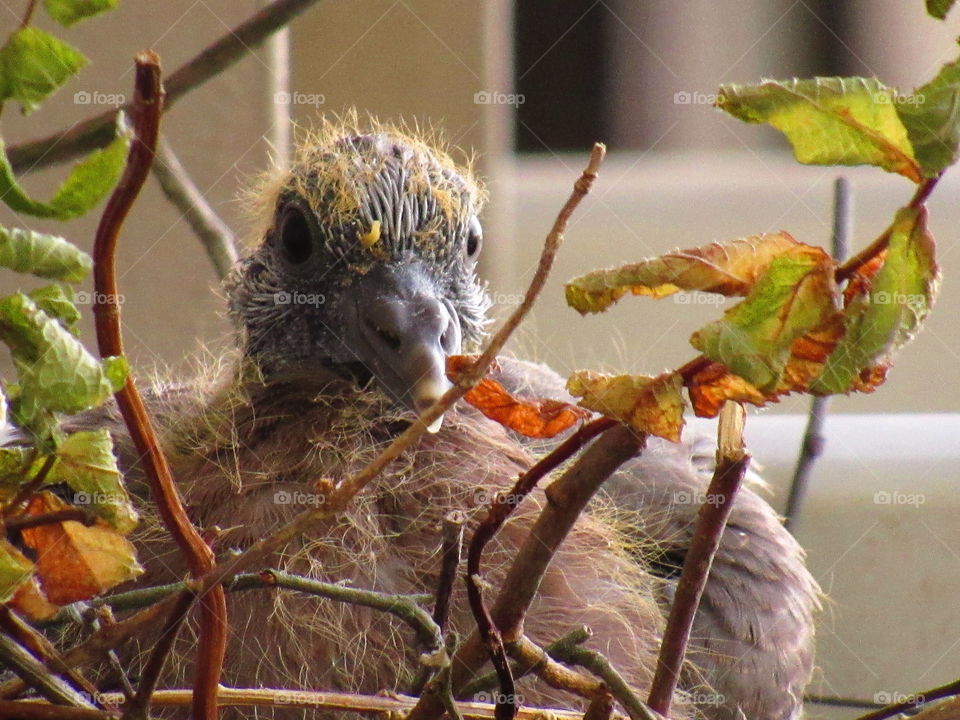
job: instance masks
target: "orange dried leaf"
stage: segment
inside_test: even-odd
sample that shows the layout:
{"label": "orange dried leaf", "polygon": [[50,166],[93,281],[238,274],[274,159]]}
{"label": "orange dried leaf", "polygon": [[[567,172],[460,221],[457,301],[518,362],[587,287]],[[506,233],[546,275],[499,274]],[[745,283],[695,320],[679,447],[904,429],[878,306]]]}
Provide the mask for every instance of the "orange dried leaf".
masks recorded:
{"label": "orange dried leaf", "polygon": [[58,606],[49,602],[39,585],[36,577],[32,577],[19,587],[8,604],[32,621],[42,621],[50,618],[59,610]]}
{"label": "orange dried leaf", "polygon": [[[133,545],[116,531],[104,525],[97,524],[89,527],[74,521],[65,521],[24,529],[22,535],[25,544],[36,551],[36,565],[42,588],[50,602],[62,605],[96,596],[122,582],[133,579],[142,573]],[[28,515],[40,515],[71,507],[49,492],[43,492],[32,499],[27,510]]]}
{"label": "orange dried leaf", "polygon": [[746,380],[732,373],[722,363],[712,363],[691,378],[687,386],[695,414],[700,417],[716,417],[727,400],[750,403],[757,406],[762,406],[768,402],[776,402],[776,396],[766,396]]}
{"label": "orange dried leaf", "polygon": [[679,374],[672,372],[655,377],[625,375],[617,376],[608,376],[588,371],[578,371],[568,378],[567,388],[571,394],[581,398],[580,405],[625,423],[639,431],[649,433],[679,443],[684,423],[683,417],[684,403],[681,392],[682,380]]}
{"label": "orange dried leaf", "polygon": [[[551,438],[591,416],[588,411],[565,402],[548,399],[517,398],[511,394],[498,382],[489,378],[484,378],[463,397],[487,417],[514,431],[531,438]],[[447,374],[455,383],[457,378],[473,366],[474,359],[466,356],[450,356],[447,363]]]}

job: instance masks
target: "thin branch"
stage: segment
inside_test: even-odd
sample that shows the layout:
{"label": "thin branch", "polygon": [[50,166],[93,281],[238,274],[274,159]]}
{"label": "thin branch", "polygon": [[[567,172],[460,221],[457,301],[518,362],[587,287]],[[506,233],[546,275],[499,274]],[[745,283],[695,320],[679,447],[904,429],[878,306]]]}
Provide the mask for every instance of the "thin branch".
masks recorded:
{"label": "thin branch", "polygon": [[118,712],[86,708],[67,707],[60,705],[51,705],[38,702],[0,700],[0,716],[6,720],[119,720],[120,716]]}
{"label": "thin branch", "polygon": [[[892,230],[892,226],[886,229],[877,239],[854,256],[842,264],[836,271],[836,280],[841,282],[850,278],[861,268],[870,262],[888,247]],[[915,193],[906,207],[916,209],[922,207],[942,176],[938,175],[934,177],[926,179],[919,184]]]}
{"label": "thin branch", "polygon": [[736,496],[751,459],[743,448],[742,431],[744,411],[741,405],[728,401],[721,411],[720,417],[717,467],[705,495],[711,500],[702,504],[696,519],[691,543],[684,562],[662,642],[648,701],[649,708],[669,718],[670,707],[679,679],[694,618],[716,553]]}
{"label": "thin branch", "polygon": [[0,633],[0,664],[13,671],[28,685],[36,689],[39,694],[54,704],[86,708],[93,708],[92,704],[72,687],[59,677],[55,675],[32,654],[6,634]]}
{"label": "thin branch", "polygon": [[180,212],[202,243],[220,278],[224,278],[238,258],[235,236],[228,226],[216,213],[206,200],[191,178],[166,140],[161,137],[157,150],[157,161],[152,164],[152,172],[158,181],[165,196]]}
{"label": "thin branch", "polygon": [[[42,486],[53,467],[57,459],[55,454],[50,454],[45,459],[34,478],[22,485],[13,499],[9,503],[4,511],[5,518],[8,518],[15,513],[19,512],[41,486]],[[6,520],[7,527],[10,525],[10,521]]]}
{"label": "thin branch", "polygon": [[[822,453],[825,442],[823,430],[830,403],[830,396],[817,396],[812,399],[808,421],[790,488],[784,514],[784,526],[790,531],[798,515],[813,467],[817,459]],[[840,264],[846,259],[853,228],[852,192],[847,177],[841,176],[835,179],[832,236],[831,241],[833,258]]]}
{"label": "thin branch", "polygon": [[[154,158],[164,97],[158,56],[150,50],[137,54],[134,98],[132,112],[134,135],[124,172],[106,206],[97,229],[93,252],[95,289],[104,302],[94,304],[95,324],[101,357],[118,356],[123,354],[115,263],[117,240],[123,223],[145,182]],[[197,577],[211,570],[215,564],[213,552],[190,521],[185,509],[145,407],[132,378],[128,376],[123,387],[116,394],[116,400],[148,481],[152,498],[165,527],[177,543],[193,576]],[[200,720],[213,720],[217,717],[216,692],[226,647],[227,619],[226,599],[222,587],[214,586],[200,600],[199,650],[196,665],[194,717]],[[183,609],[189,598],[185,598],[176,608]]]}
{"label": "thin branch", "polygon": [[861,716],[855,720],[883,720],[907,712],[934,701],[949,697],[960,695],[960,679],[948,684],[914,694],[903,701],[885,706],[879,709]]}
{"label": "thin branch", "polygon": [[523,635],[506,645],[507,653],[520,663],[531,668],[531,672],[551,687],[567,691],[584,698],[593,699],[606,692],[604,684],[596,679],[581,673],[558,662],[544,649]]}
{"label": "thin branch", "polygon": [[859,709],[876,709],[884,706],[880,703],[863,699],[839,696],[832,696],[805,694],[803,699],[804,703],[816,704],[834,707],[852,708]]}
{"label": "thin branch", "polygon": [[[258,47],[271,35],[281,29],[318,0],[275,0],[221,37],[170,75],[166,81],[167,97],[165,106],[167,110],[184,95],[219,74]],[[25,173],[76,158],[92,150],[107,146],[115,136],[116,109],[111,109],[49,136],[8,148],[8,157],[16,173]],[[128,103],[120,108],[129,114],[132,110],[132,103]]]}
{"label": "thin branch", "polygon": [[443,521],[442,536],[441,571],[439,576],[433,615],[433,619],[442,633],[445,629],[449,613],[450,600],[454,582],[461,562],[464,530],[466,519],[462,511],[454,510],[447,514]]}
{"label": "thin branch", "polygon": [[[637,454],[644,447],[645,437],[620,424],[608,429],[594,422],[594,429],[608,430],[600,435],[561,477],[546,489],[547,502],[509,568],[496,601],[489,615],[495,628],[499,628],[508,643],[520,637],[523,618],[538,589],[541,580],[555,553],[577,519],[600,485],[624,462]],[[489,658],[488,648],[478,630],[459,649],[452,662],[453,683],[458,695]],[[407,720],[431,720],[440,716],[442,710],[435,693],[425,693]]]}
{"label": "thin branch", "polygon": [[606,687],[616,700],[620,702],[632,720],[659,720],[652,710],[637,696],[620,674],[601,653],[579,645],[567,645],[557,649],[549,651],[552,656],[562,662],[581,666],[602,679]]}
{"label": "thin branch", "polygon": [[46,666],[50,672],[60,676],[68,682],[76,691],[92,694],[96,693],[96,688],[77,671],[66,664],[55,647],[48,639],[26,623],[8,607],[2,606],[0,610],[0,628]]}
{"label": "thin branch", "polygon": [[36,6],[38,0],[29,0],[27,7],[20,21],[20,29],[25,29],[30,25]]}
{"label": "thin branch", "polygon": [[88,526],[95,524],[95,518],[85,510],[77,508],[69,508],[32,516],[16,516],[5,521],[5,526],[8,531],[19,531],[44,525],[69,521],[76,521]]}

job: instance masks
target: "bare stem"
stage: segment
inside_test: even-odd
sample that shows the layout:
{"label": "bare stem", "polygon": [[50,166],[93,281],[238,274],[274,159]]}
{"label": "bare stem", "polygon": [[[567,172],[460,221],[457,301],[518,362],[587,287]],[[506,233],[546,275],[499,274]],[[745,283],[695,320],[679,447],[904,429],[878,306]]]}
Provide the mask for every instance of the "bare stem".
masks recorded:
{"label": "bare stem", "polygon": [[[154,158],[164,97],[159,59],[152,51],[137,54],[135,88],[132,111],[134,134],[125,170],[106,206],[97,230],[94,246],[94,289],[104,301],[93,305],[99,349],[102,357],[123,355],[116,273],[116,248],[121,227],[145,182]],[[117,403],[137,452],[161,519],[182,552],[192,575],[199,576],[211,570],[215,564],[213,553],[189,519],[143,402],[132,377],[128,376],[124,385],[116,394]],[[217,717],[216,692],[226,646],[227,621],[225,596],[222,587],[212,586],[207,597],[201,597],[200,625],[194,715],[199,720],[212,720]]]}
{"label": "bare stem", "polygon": [[648,700],[649,708],[669,718],[670,707],[679,679],[694,618],[716,553],[736,496],[751,458],[743,449],[742,428],[744,412],[741,405],[728,401],[721,412],[719,435],[718,462],[705,496],[711,500],[702,504],[697,516],[689,550],[685,559],[661,645],[658,661]]}
{"label": "bare stem", "polygon": [[202,243],[220,279],[224,278],[238,258],[235,236],[228,226],[216,213],[203,196],[165,139],[161,138],[158,145],[157,161],[152,164],[152,172],[158,181],[165,196],[180,212]]}

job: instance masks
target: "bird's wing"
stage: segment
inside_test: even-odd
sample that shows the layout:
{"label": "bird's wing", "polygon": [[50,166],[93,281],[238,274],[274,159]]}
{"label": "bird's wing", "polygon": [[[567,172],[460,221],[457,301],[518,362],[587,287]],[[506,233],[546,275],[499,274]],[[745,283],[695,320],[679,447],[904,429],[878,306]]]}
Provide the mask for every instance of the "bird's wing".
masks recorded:
{"label": "bird's wing", "polygon": [[[803,690],[809,680],[813,666],[814,615],[819,606],[819,587],[805,566],[802,549],[767,502],[747,487],[738,495],[695,620],[688,656],[692,663],[685,684],[706,716],[713,719],[738,717],[738,709],[753,720],[787,720],[799,716]],[[663,579],[664,608],[668,606],[692,536],[695,517],[704,500],[712,470],[712,444],[691,436],[678,444],[651,437],[642,455],[626,464],[606,483],[597,504],[614,510],[637,550],[638,559]],[[497,378],[513,393],[570,400],[562,378],[545,365],[501,357]],[[549,449],[549,443],[536,441],[539,450]]]}

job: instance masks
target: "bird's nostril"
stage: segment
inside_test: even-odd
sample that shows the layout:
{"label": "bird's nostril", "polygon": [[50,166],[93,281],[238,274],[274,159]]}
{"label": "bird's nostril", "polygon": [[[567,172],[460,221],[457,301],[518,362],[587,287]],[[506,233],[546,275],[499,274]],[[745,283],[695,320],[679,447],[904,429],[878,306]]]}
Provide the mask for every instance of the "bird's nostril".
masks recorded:
{"label": "bird's nostril", "polygon": [[380,326],[373,320],[368,317],[365,322],[369,330],[373,333],[392,350],[396,351],[400,349],[401,345],[401,339],[397,334]]}

